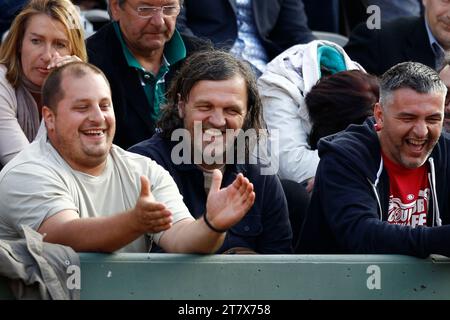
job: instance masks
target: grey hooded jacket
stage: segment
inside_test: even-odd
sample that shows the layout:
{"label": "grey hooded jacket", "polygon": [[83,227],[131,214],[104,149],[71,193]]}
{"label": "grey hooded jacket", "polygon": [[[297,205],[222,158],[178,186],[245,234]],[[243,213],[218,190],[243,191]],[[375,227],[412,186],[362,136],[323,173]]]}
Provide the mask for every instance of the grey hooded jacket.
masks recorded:
{"label": "grey hooded jacket", "polygon": [[0,240],[0,277],[6,277],[10,288],[13,294],[16,299],[52,299],[57,300],[80,299],[80,264],[79,257],[72,248],[61,245],[43,242],[43,236],[29,227],[22,224],[22,229],[24,234],[24,238],[19,240]]}

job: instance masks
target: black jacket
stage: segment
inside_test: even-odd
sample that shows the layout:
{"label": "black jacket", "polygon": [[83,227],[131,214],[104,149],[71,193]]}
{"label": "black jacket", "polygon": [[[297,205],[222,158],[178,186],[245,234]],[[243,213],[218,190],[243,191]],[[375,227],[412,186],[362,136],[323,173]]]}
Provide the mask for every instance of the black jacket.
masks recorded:
{"label": "black jacket", "polygon": [[[435,188],[431,185],[431,196],[427,222],[430,226],[412,228],[408,226],[392,225],[386,221],[389,203],[389,178],[382,164],[379,140],[373,126],[373,117],[361,125],[352,125],[343,132],[320,141],[319,146],[320,161],[315,178],[315,186],[307,216],[300,237],[298,252],[305,253],[321,253],[402,254],[425,257],[432,253],[450,256],[450,204],[450,141],[448,136],[441,136],[428,160],[431,178],[435,180]],[[436,227],[438,218],[442,219],[442,226]]]}
{"label": "black jacket", "polygon": [[349,41],[344,48],[352,60],[359,62],[365,68],[368,73],[380,75],[396,64],[402,62],[410,61],[419,62],[435,69],[435,57],[431,47],[425,24],[424,17],[408,17],[406,18],[400,18],[382,25],[380,29],[369,30],[364,22],[355,28],[350,36]]}
{"label": "black jacket", "polygon": [[[252,0],[252,6],[256,27],[270,61],[283,51],[296,44],[307,43],[315,39],[307,24],[307,19],[302,1],[294,0]],[[236,0],[185,0],[182,11],[177,21],[177,26],[180,31],[203,38],[211,40],[216,46],[223,47],[231,47],[236,39],[238,31],[236,13]]]}
{"label": "black jacket", "polygon": [[[87,39],[87,47],[89,62],[100,68],[105,74],[110,83],[112,92],[112,97],[116,120],[116,131],[114,143],[125,149],[139,142],[149,138],[155,133],[155,124],[151,117],[150,110],[151,110],[143,88],[140,83],[137,71],[129,67],[125,57],[119,40],[111,22]],[[187,55],[206,46],[204,42],[189,36],[182,35],[183,40],[187,51]],[[166,85],[167,90],[173,77],[176,72],[181,66],[184,60],[183,60],[171,66],[169,71],[165,77]]]}
{"label": "black jacket", "polygon": [[[242,220],[228,231],[224,242],[218,253],[237,247],[249,248],[259,253],[273,254],[292,253],[292,235],[286,200],[281,184],[277,176],[273,175],[261,175],[258,165],[238,164],[236,165],[227,165],[222,182],[222,188],[231,184],[240,172],[253,184],[256,197],[254,205]],[[203,173],[195,164],[183,164],[175,165],[171,159],[172,148],[179,143],[162,138],[158,133],[150,139],[133,146],[129,151],[141,154],[154,160],[171,174],[179,189],[184,201],[190,212],[197,219],[205,213],[207,195],[204,188],[204,178]]]}

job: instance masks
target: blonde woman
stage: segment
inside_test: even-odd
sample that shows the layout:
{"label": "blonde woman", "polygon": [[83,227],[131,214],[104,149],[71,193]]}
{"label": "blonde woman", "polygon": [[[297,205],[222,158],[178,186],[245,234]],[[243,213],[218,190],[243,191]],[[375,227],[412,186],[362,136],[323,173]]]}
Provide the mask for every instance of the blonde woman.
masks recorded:
{"label": "blonde woman", "polygon": [[83,30],[80,24],[78,12],[73,4],[68,0],[31,0],[15,18],[5,40],[0,48],[0,169],[36,137],[41,117],[41,87],[52,68],[76,60],[87,61]]}

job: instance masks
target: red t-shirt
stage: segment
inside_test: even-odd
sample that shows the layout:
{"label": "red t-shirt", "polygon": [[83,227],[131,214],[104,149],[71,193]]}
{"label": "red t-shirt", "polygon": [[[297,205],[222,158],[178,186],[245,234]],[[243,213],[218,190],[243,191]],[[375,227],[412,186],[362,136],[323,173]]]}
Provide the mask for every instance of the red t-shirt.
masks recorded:
{"label": "red t-shirt", "polygon": [[399,165],[393,162],[386,156],[382,154],[385,167],[388,173],[390,182],[390,192],[388,222],[392,224],[407,225],[412,227],[421,226],[426,226],[427,222],[427,216],[430,198],[430,188],[427,175],[429,166],[425,164],[418,168],[410,169]]}

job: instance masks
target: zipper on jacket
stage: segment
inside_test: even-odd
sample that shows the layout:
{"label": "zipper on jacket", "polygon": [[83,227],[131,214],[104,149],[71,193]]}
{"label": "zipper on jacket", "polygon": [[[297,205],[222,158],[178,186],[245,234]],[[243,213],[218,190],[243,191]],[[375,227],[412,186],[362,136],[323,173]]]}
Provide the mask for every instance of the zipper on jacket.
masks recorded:
{"label": "zipper on jacket", "polygon": [[380,161],[380,165],[377,174],[376,179],[374,183],[373,184],[369,178],[367,178],[367,179],[372,188],[376,198],[379,207],[380,221],[382,221],[383,214],[383,210],[381,204],[380,198],[378,193],[377,186],[379,182],[381,174],[383,170],[383,159],[381,156]]}
{"label": "zipper on jacket", "polygon": [[428,178],[430,185],[431,193],[431,197],[433,202],[432,225],[434,227],[436,222],[437,227],[438,226],[442,226],[442,222],[440,216],[439,208],[437,199],[436,186],[435,168],[434,164],[434,160],[431,156],[428,160],[428,161],[430,165],[430,173],[428,174]]}

